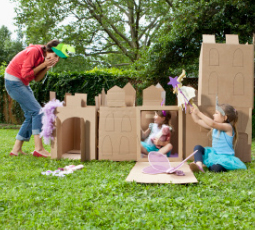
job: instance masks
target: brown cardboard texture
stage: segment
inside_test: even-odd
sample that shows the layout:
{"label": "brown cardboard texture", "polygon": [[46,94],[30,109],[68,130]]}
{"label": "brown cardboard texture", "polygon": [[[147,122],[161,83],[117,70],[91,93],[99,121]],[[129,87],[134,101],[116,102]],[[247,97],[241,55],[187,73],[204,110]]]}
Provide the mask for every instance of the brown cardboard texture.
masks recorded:
{"label": "brown cardboard texture", "polygon": [[161,105],[162,100],[164,100],[164,98],[162,98],[162,89],[157,87],[153,85],[143,90],[143,106],[156,106]]}
{"label": "brown cardboard texture", "polygon": [[[212,146],[212,143],[210,134],[210,130],[204,128],[195,123],[192,118],[190,113],[188,112],[187,111],[184,121],[185,132],[184,133],[184,148],[185,158],[189,156],[194,150],[193,150],[196,145],[200,145],[204,147],[208,146]],[[199,107],[200,111],[204,113],[206,115],[210,117],[213,117],[211,116],[214,112],[216,108],[208,107],[210,108],[203,107]],[[194,160],[194,157],[190,158]]]}
{"label": "brown cardboard texture", "polygon": [[[253,107],[253,96],[254,74],[254,44],[239,44],[238,39],[238,35],[226,35],[226,44],[222,44],[212,43],[211,34],[208,40],[206,35],[203,36],[204,41],[201,48],[199,67],[198,106],[215,106],[215,98],[218,94],[219,102],[233,105],[235,107]],[[210,43],[208,43],[209,39]]]}
{"label": "brown cardboard texture", "polygon": [[117,86],[115,86],[109,90],[106,97],[107,105],[109,107],[121,107],[125,106],[125,90],[124,90]]}
{"label": "brown cardboard texture", "polygon": [[[179,153],[179,148],[178,141],[180,137],[179,134],[179,117],[178,115],[181,110],[179,110],[177,106],[167,106],[165,107],[167,112],[168,110],[171,114],[171,119],[169,123],[169,124],[173,129],[170,142],[173,146],[172,153],[169,159],[172,161],[179,161],[183,159],[178,157],[177,157],[176,153]],[[140,110],[138,111],[138,115],[140,111],[140,126],[143,131],[147,130],[149,126],[149,124],[154,122],[154,117],[156,109],[156,108],[160,108],[157,110],[162,110],[162,107],[155,107],[154,105],[153,110],[151,107],[147,108],[149,110],[143,110],[141,109],[146,109],[146,107],[139,107],[136,109]],[[147,161],[147,159],[142,158],[142,161]],[[140,154],[141,150],[137,153]],[[138,135],[140,136],[140,132]]]}
{"label": "brown cardboard texture", "polygon": [[136,152],[138,141],[136,130],[136,108],[134,107],[113,108],[105,107],[100,107],[99,132],[99,160],[105,159],[109,160],[120,161],[136,160]]}
{"label": "brown cardboard texture", "polygon": [[[173,127],[174,131],[170,141],[173,146],[173,149],[170,158],[169,156],[170,161],[183,161],[183,120],[182,113],[181,109],[177,106],[161,106],[162,100],[165,92],[163,88],[157,85],[157,87],[153,86],[146,88],[143,92],[143,106],[139,106],[135,109],[137,109],[137,135],[139,138],[139,143],[137,146],[137,161],[148,161],[148,157],[141,157],[141,143],[140,145],[141,138],[141,129],[144,130],[148,129],[149,123],[153,123],[155,119],[153,119],[155,111],[161,110],[170,111],[171,115],[171,126]],[[176,152],[178,155],[174,157],[173,156]]]}
{"label": "brown cardboard texture", "polygon": [[[232,105],[238,112],[239,119],[238,117],[237,129],[239,133],[239,139],[235,150],[236,154],[242,161],[246,162],[251,160],[251,147],[252,132],[251,128],[252,124],[252,110],[254,103],[253,88],[254,90],[254,44],[239,44],[238,35],[226,35],[226,44],[219,44],[215,43],[215,35],[203,35],[203,43],[201,49],[199,63],[199,74],[198,97],[198,105],[201,106],[201,110],[205,108],[215,107],[216,94],[219,99],[219,104],[223,103]],[[186,135],[185,142],[189,139],[191,132],[191,128],[187,122],[188,117],[186,120],[185,129]],[[185,143],[187,153],[191,148],[191,141]],[[203,143],[202,137],[197,138],[197,143]]]}
{"label": "brown cardboard texture", "polygon": [[[180,184],[197,183],[197,180],[187,163],[183,163],[185,164],[179,169],[182,170],[185,174],[185,176],[178,176],[174,174],[167,174],[165,173],[152,175],[150,174],[146,174],[142,172],[143,168],[147,167],[151,164],[148,162],[137,162],[130,172],[126,180],[130,182],[134,181],[138,183],[167,183]],[[172,162],[170,163],[172,167],[176,167],[181,162]]]}
{"label": "brown cardboard texture", "polygon": [[51,157],[54,159],[68,158],[73,159],[81,159],[81,161],[96,159],[96,134],[97,130],[96,113],[96,106],[86,106],[87,94],[75,94],[74,96],[70,95],[66,95],[66,106],[62,107],[58,107],[56,110],[56,129],[54,133],[54,139],[51,145]]}
{"label": "brown cardboard texture", "polygon": [[238,133],[238,141],[235,150],[235,156],[237,157],[244,162],[250,162],[251,160],[251,144],[247,144],[248,142],[248,135],[245,133]]}
{"label": "brown cardboard texture", "polygon": [[125,92],[125,105],[128,106],[135,106],[136,92],[132,85],[129,83],[127,84],[126,84],[124,88],[123,88]]}
{"label": "brown cardboard texture", "polygon": [[101,106],[99,114],[100,114],[99,123],[99,160],[105,159],[117,161],[136,160],[136,151],[138,143],[138,138],[136,132],[136,108],[134,107],[135,103],[135,92],[131,84],[128,84],[122,89],[118,87],[114,87],[109,90],[108,91],[106,96],[107,100],[107,106]]}

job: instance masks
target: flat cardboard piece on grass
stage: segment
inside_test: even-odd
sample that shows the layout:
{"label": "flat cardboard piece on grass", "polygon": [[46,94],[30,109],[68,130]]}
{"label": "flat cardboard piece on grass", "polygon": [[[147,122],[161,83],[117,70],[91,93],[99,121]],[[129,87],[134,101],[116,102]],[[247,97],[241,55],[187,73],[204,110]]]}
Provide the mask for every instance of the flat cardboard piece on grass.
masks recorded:
{"label": "flat cardboard piece on grass", "polygon": [[[166,183],[181,184],[196,183],[198,182],[196,178],[187,163],[183,163],[185,164],[178,170],[182,170],[185,174],[185,176],[178,176],[174,174],[167,174],[165,173],[152,175],[150,174],[146,174],[142,172],[143,168],[150,166],[150,162],[137,162],[130,172],[126,180],[130,182],[134,181],[138,183]],[[180,162],[171,162],[171,166],[174,167],[178,166],[179,163],[180,165]]]}
{"label": "flat cardboard piece on grass", "polygon": [[223,103],[230,104],[235,107],[245,107],[249,108],[253,107],[254,94],[253,90],[254,82],[254,44],[248,45],[237,43],[239,38],[235,35],[226,35],[227,40],[226,44],[221,43],[219,44],[215,43],[215,44],[203,42],[201,49],[199,64],[199,75],[198,98],[198,106],[215,106],[215,98],[217,94],[219,99],[219,104]]}
{"label": "flat cardboard piece on grass", "polygon": [[54,133],[54,139],[51,145],[51,155],[53,159],[69,158],[74,159],[81,159],[81,161],[96,159],[96,147],[97,119],[97,112],[95,106],[86,106],[86,95],[78,94],[74,96],[70,95],[66,95],[66,106],[62,107],[58,107],[56,110],[56,129]]}

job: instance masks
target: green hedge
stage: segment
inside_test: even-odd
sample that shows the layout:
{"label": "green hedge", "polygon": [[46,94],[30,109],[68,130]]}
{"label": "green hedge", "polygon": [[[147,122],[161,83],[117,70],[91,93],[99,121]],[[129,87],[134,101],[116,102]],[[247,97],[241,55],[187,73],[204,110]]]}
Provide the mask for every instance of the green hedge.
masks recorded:
{"label": "green hedge", "polygon": [[[56,74],[58,73],[49,73],[45,81],[38,82],[32,81],[30,84],[35,96],[39,102],[42,106],[49,101],[49,92],[52,91],[56,92],[57,99],[61,101],[64,100],[65,93],[86,93],[88,100],[88,105],[95,105],[94,97],[101,93],[102,89],[105,89],[106,92],[111,88],[116,85],[122,88],[129,82],[131,83],[136,90],[137,94],[137,104],[140,105],[142,104],[142,90],[151,85],[152,84],[156,84],[156,82],[149,82],[145,80],[142,80],[136,77],[136,72],[128,71],[122,71],[118,69],[99,69],[95,68],[95,69],[81,73],[74,72],[64,73]],[[0,80],[0,88],[1,92],[0,99],[0,123],[11,122],[6,119],[3,112],[4,106],[8,106],[8,101],[4,101],[3,95],[7,93],[6,92],[4,86],[4,75],[1,71]],[[12,114],[14,114],[18,124],[21,124],[23,120],[23,113],[18,103],[14,102],[12,108]],[[172,90],[167,90],[167,95],[166,104],[176,104],[176,96],[170,91]],[[170,88],[166,83],[167,83],[166,79],[161,83],[165,89]]]}

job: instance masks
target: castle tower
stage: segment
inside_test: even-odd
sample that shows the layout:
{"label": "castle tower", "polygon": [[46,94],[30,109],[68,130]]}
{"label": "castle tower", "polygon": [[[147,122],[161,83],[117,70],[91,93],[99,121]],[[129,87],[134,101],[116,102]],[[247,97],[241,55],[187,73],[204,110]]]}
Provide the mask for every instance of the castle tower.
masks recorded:
{"label": "castle tower", "polygon": [[51,145],[51,155],[52,159],[59,159],[63,158],[76,159],[80,159],[81,161],[97,159],[96,148],[97,118],[96,113],[97,111],[95,106],[86,106],[87,94],[77,94],[77,92],[74,96],[66,94],[65,99],[65,106],[56,108],[56,129],[54,133],[54,139]]}
{"label": "castle tower", "polygon": [[[215,110],[216,96],[218,96],[219,104],[230,104],[238,111],[239,119],[237,127],[239,136],[239,139],[236,148],[236,156],[245,162],[251,161],[252,121],[252,112],[254,101],[254,44],[239,44],[238,35],[226,35],[226,43],[216,44],[214,35],[203,35],[203,41],[200,54],[199,67],[198,106],[199,104],[201,111],[212,117]],[[196,138],[196,144],[204,144],[209,143],[203,136],[202,132],[206,132],[202,128],[199,128],[198,138]],[[193,129],[195,125],[189,125],[192,127],[186,127],[186,140],[190,137],[189,133],[195,132],[197,128]],[[190,116],[187,116],[185,123],[192,122]],[[191,149],[190,145],[185,147]]]}
{"label": "castle tower", "polygon": [[98,159],[101,160],[103,159],[119,161],[132,160],[136,160],[137,153],[136,152],[138,141],[136,133],[136,116],[135,97],[136,93],[130,82],[122,89],[116,86],[108,90],[106,97],[106,105],[101,105],[99,112],[100,116],[99,121],[99,142],[98,147],[99,152]]}

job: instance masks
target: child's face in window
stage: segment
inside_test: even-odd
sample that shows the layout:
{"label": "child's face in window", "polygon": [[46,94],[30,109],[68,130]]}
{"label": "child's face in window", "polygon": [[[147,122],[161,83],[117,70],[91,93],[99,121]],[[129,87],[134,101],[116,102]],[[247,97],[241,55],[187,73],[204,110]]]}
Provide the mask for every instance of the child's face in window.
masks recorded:
{"label": "child's face in window", "polygon": [[156,123],[160,125],[162,125],[164,123],[165,119],[165,117],[162,117],[157,114],[157,112],[155,112],[154,119],[154,123]]}

